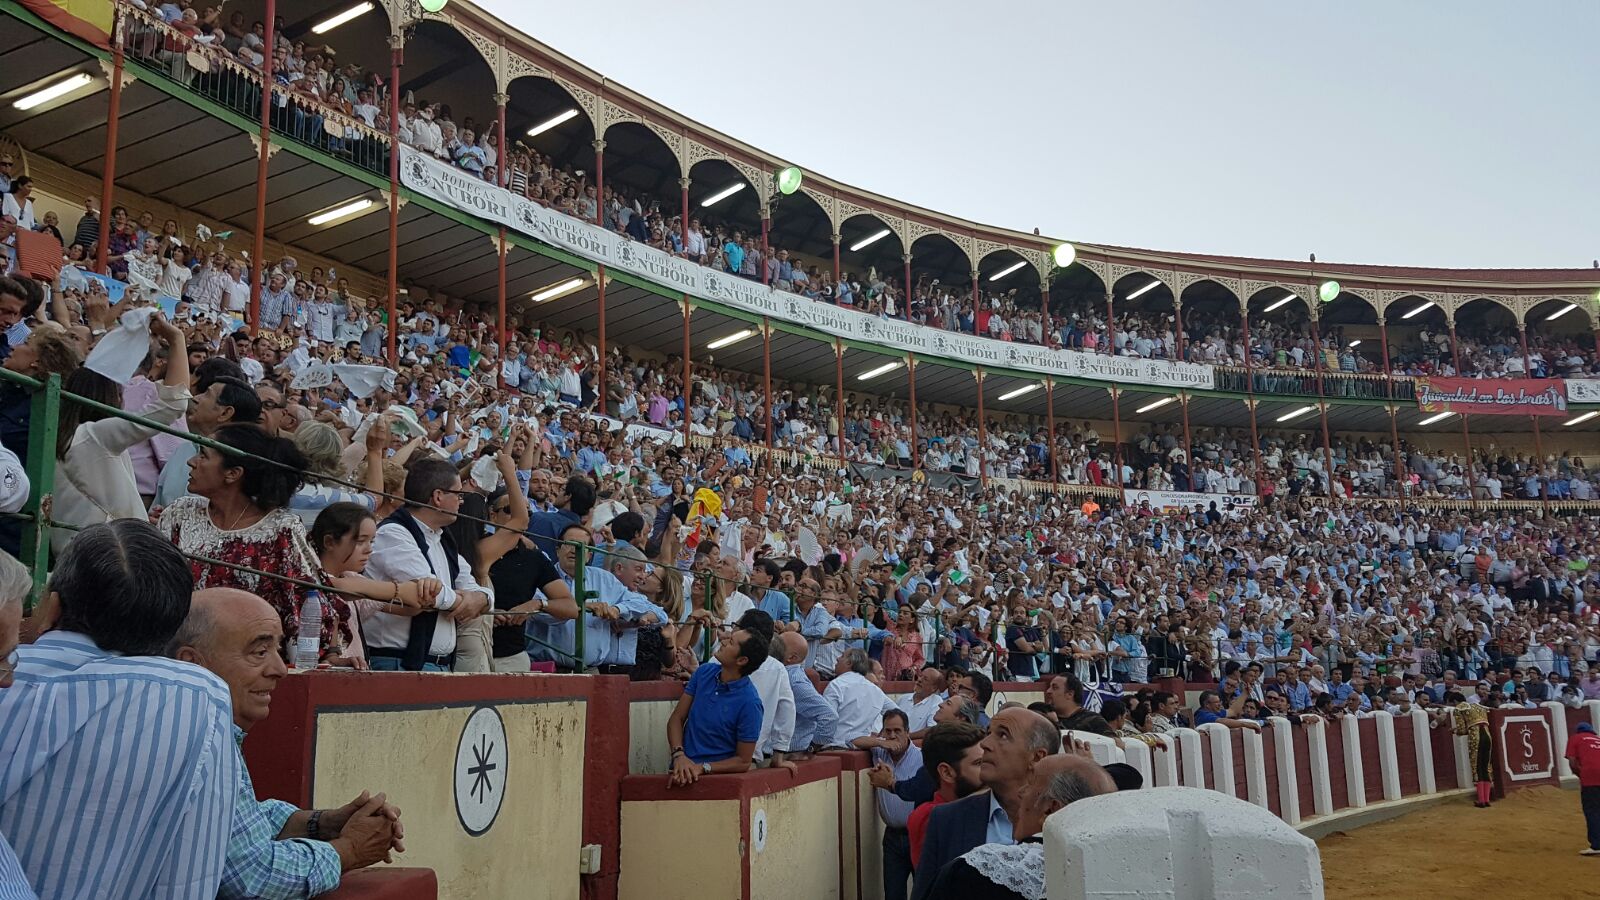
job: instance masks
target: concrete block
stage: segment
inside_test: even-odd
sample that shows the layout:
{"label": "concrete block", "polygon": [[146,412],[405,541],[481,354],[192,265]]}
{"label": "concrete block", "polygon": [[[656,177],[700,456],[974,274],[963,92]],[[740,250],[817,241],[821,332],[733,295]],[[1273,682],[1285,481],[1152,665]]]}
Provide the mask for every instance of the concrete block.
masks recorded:
{"label": "concrete block", "polygon": [[1353,808],[1364,807],[1367,803],[1364,781],[1364,768],[1357,717],[1349,716],[1340,720],[1343,742],[1343,752],[1347,790],[1348,805]]}
{"label": "concrete block", "polygon": [[1296,737],[1294,728],[1287,718],[1273,717],[1268,720],[1275,738],[1275,764],[1278,774],[1279,800],[1283,818],[1289,825],[1298,825],[1302,819],[1298,786],[1298,767],[1294,750]]}
{"label": "concrete block", "polygon": [[1332,727],[1327,719],[1319,719],[1307,721],[1304,727],[1309,751],[1309,761],[1313,791],[1313,814],[1319,816],[1330,815],[1333,811],[1333,806],[1329,764],[1330,765],[1326,728]]}
{"label": "concrete block", "polygon": [[1266,771],[1267,763],[1265,758],[1263,741],[1260,732],[1246,729],[1242,734],[1242,747],[1246,772],[1245,799],[1249,802],[1262,807],[1268,807]]}
{"label": "concrete block", "polygon": [[1561,778],[1573,777],[1570,764],[1565,755],[1565,750],[1568,739],[1568,725],[1565,705],[1558,701],[1544,701],[1539,705],[1550,710],[1551,735],[1558,773]]}
{"label": "concrete block", "polygon": [[1205,760],[1200,732],[1186,728],[1177,728],[1171,733],[1176,736],[1180,749],[1181,782],[1183,786],[1201,788],[1205,788],[1204,766]]}
{"label": "concrete block", "polygon": [[1209,753],[1214,789],[1231,797],[1237,797],[1234,773],[1233,752],[1229,727],[1218,723],[1209,723],[1200,726],[1198,730],[1205,736]]}
{"label": "concrete block", "polygon": [[1173,734],[1161,734],[1156,736],[1166,750],[1155,750],[1151,755],[1151,764],[1153,779],[1147,780],[1147,786],[1179,786],[1178,741]]}
{"label": "concrete block", "polygon": [[1151,790],[1110,794],[1079,801],[1047,820],[1045,828],[1045,869],[1048,897],[1052,900],[1254,900],[1320,900],[1325,896],[1317,845],[1262,807],[1217,792],[1181,787],[1158,787]]}
{"label": "concrete block", "polygon": [[1584,702],[1584,707],[1587,709],[1591,723],[1600,732],[1600,700],[1589,700]]}
{"label": "concrete block", "polygon": [[1157,753],[1166,754],[1161,751],[1155,751],[1148,745],[1139,740],[1131,738],[1124,738],[1123,756],[1126,763],[1139,771],[1143,779],[1143,787],[1148,788],[1154,786],[1153,756]]}
{"label": "concrete block", "polygon": [[1414,751],[1417,768],[1420,793],[1428,794],[1437,793],[1437,783],[1435,773],[1428,713],[1420,708],[1413,708],[1409,714],[1413,725]]}
{"label": "concrete block", "polygon": [[1399,800],[1401,792],[1398,763],[1398,750],[1392,714],[1381,710],[1373,713],[1376,721],[1377,757],[1380,770],[1383,800],[1388,801]]}

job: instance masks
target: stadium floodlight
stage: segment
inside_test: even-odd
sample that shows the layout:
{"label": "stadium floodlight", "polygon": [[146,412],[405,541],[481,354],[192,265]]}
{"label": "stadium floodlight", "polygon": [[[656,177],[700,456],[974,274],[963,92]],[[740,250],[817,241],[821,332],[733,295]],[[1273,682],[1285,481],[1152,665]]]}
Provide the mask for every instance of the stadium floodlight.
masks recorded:
{"label": "stadium floodlight", "polygon": [[27,95],[15,101],[13,105],[18,110],[25,111],[59,98],[88,85],[95,79],[89,73],[79,72],[51,85]]}
{"label": "stadium floodlight", "polygon": [[307,223],[312,226],[319,226],[352,217],[376,207],[376,202],[369,198],[356,198],[307,218]]}
{"label": "stadium floodlight", "polygon": [[1149,412],[1175,402],[1177,397],[1166,397],[1147,404],[1136,409],[1136,414],[1141,414]]}
{"label": "stadium floodlight", "polygon": [[574,277],[554,284],[531,294],[529,299],[534,303],[540,303],[569,294],[581,288],[589,282],[586,277]]}
{"label": "stadium floodlight", "polygon": [[1320,285],[1318,290],[1319,298],[1323,303],[1329,303],[1336,299],[1342,291],[1342,286],[1336,280],[1329,280],[1324,282]]}
{"label": "stadium floodlight", "polygon": [[1008,392],[999,396],[998,401],[1005,401],[1017,398],[1025,395],[1037,390],[1042,386],[1038,383],[1031,383]]}
{"label": "stadium floodlight", "polygon": [[420,0],[421,7],[426,11],[432,13],[440,12],[447,4],[449,0]]}
{"label": "stadium floodlight", "polygon": [[903,365],[902,361],[893,361],[879,366],[861,373],[857,377],[857,381],[866,381],[887,373]]}
{"label": "stadium floodlight", "polygon": [[1133,300],[1161,286],[1162,282],[1158,279],[1152,281],[1124,298],[1126,300]]}
{"label": "stadium floodlight", "polygon": [[853,252],[859,251],[872,244],[890,235],[892,230],[885,228],[851,245],[849,249]]}
{"label": "stadium floodlight", "polygon": [[1428,417],[1419,421],[1417,425],[1422,426],[1430,425],[1444,420],[1456,414],[1451,411],[1444,411]]}
{"label": "stadium floodlight", "polygon": [[1297,294],[1291,292],[1286,295],[1265,308],[1262,312],[1267,313],[1272,312],[1288,303],[1292,300],[1297,299]]}
{"label": "stadium floodlight", "polygon": [[1278,417],[1276,421],[1281,423],[1289,421],[1314,411],[1316,410],[1316,406],[1307,405]]}
{"label": "stadium floodlight", "polygon": [[1546,317],[1546,321],[1553,321],[1560,318],[1570,312],[1577,308],[1576,304],[1568,303],[1562,308]]}
{"label": "stadium floodlight", "polygon": [[790,195],[799,189],[803,181],[803,172],[799,167],[789,166],[776,173],[775,178],[775,184],[779,193],[783,195]]}
{"label": "stadium floodlight", "polygon": [[375,6],[370,0],[366,0],[313,26],[312,31],[317,34],[323,34],[340,26],[373,10]]}
{"label": "stadium floodlight", "polygon": [[1564,426],[1572,426],[1580,424],[1593,418],[1600,414],[1600,411],[1589,411],[1564,422]]}
{"label": "stadium floodlight", "polygon": [[736,182],[704,199],[701,203],[701,208],[707,208],[737,193],[745,188],[746,184],[742,181]]}
{"label": "stadium floodlight", "polygon": [[1056,246],[1053,250],[1052,256],[1055,264],[1058,268],[1068,268],[1075,262],[1076,256],[1076,250],[1074,246],[1069,243],[1063,243]]}
{"label": "stadium floodlight", "polygon": [[1015,272],[1025,266],[1027,262],[1019,260],[1013,264],[992,275],[988,280],[992,283],[1001,279]]}
{"label": "stadium floodlight", "polygon": [[1347,345],[1347,349],[1352,349],[1358,346],[1362,343],[1362,339],[1356,339],[1351,341]]}
{"label": "stadium floodlight", "polygon": [[746,328],[709,342],[705,347],[709,350],[717,350],[744,340],[756,334],[756,330]]}
{"label": "stadium floodlight", "polygon": [[1434,301],[1428,301],[1404,314],[1401,318],[1405,319],[1410,319],[1416,316],[1435,305]]}
{"label": "stadium floodlight", "polygon": [[579,115],[580,111],[576,108],[571,108],[529,129],[526,134],[529,137],[535,137],[560,125]]}

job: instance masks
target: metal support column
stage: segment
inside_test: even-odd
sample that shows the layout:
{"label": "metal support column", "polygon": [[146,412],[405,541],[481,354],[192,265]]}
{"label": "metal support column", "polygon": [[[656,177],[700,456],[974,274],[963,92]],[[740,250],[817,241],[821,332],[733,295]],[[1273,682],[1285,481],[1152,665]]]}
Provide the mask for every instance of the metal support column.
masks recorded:
{"label": "metal support column", "polygon": [[109,238],[111,227],[111,215],[118,143],[118,134],[125,55],[124,50],[124,33],[126,21],[121,11],[117,9],[113,32],[113,64],[108,95],[108,108],[99,218],[99,235],[96,247],[95,270],[102,274],[108,274]]}

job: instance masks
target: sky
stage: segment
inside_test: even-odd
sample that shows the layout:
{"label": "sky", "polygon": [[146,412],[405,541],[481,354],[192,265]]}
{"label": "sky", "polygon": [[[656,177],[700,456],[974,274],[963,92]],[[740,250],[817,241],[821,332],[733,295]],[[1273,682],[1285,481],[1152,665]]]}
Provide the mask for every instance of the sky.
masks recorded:
{"label": "sky", "polygon": [[689,117],[811,171],[891,197],[973,220],[1087,243],[1329,262],[1471,267],[1588,267],[1600,254],[1600,194],[1593,169],[1599,157],[1600,1],[1559,0],[1513,3],[1472,0],[1244,0],[1112,2],[816,0],[807,3],[609,0],[598,17],[546,0],[476,0],[513,26],[625,86]]}

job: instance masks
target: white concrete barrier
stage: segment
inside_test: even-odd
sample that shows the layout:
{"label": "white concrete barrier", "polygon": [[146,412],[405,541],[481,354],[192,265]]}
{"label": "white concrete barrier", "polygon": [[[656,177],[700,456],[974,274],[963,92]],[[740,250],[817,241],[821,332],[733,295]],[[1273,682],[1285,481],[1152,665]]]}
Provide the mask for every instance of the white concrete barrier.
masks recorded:
{"label": "white concrete barrier", "polygon": [[1202,736],[1197,730],[1186,728],[1179,728],[1173,730],[1180,747],[1181,784],[1187,787],[1205,788],[1204,768],[1205,762],[1202,746]]}
{"label": "white concrete barrier", "polygon": [[1229,727],[1218,723],[1209,723],[1199,726],[1198,730],[1204,736],[1210,756],[1210,762],[1213,780],[1213,789],[1231,797],[1237,797],[1234,773],[1233,754]]}
{"label": "white concrete barrier", "polygon": [[1600,700],[1590,700],[1584,702],[1584,707],[1587,709],[1591,723],[1600,732]]}
{"label": "white concrete barrier", "polygon": [[1539,705],[1551,712],[1551,734],[1558,772],[1561,778],[1573,777],[1569,760],[1565,756],[1568,733],[1566,709],[1565,705],[1558,701],[1544,701]]}
{"label": "white concrete barrier", "polygon": [[1169,733],[1156,735],[1157,739],[1163,744],[1166,750],[1152,752],[1151,762],[1154,778],[1146,784],[1152,787],[1160,786],[1180,786],[1178,759],[1179,751],[1178,741],[1175,735]]}
{"label": "white concrete barrier", "polygon": [[1138,739],[1130,738],[1124,738],[1123,754],[1125,763],[1138,770],[1142,778],[1142,786],[1146,789],[1154,786],[1153,756],[1157,754],[1168,755],[1163,751],[1158,751]]}
{"label": "white concrete barrier", "polygon": [[1048,820],[1045,826],[1045,869],[1047,896],[1053,900],[1189,900],[1323,900],[1324,889],[1317,845],[1263,808],[1216,792],[1179,787],[1160,787],[1145,791],[1119,792],[1078,801]]}
{"label": "white concrete barrier", "polygon": [[1330,775],[1328,745],[1326,729],[1331,726],[1326,719],[1309,720],[1304,727],[1309,747],[1309,761],[1313,791],[1313,814],[1319,816],[1330,815],[1334,811]]}
{"label": "white concrete barrier", "polygon": [[1380,770],[1383,801],[1400,800],[1401,794],[1398,765],[1398,751],[1394,726],[1394,716],[1388,712],[1380,710],[1374,713],[1376,724],[1377,753]]}
{"label": "white concrete barrier", "polygon": [[1409,714],[1413,728],[1413,746],[1418,774],[1419,790],[1421,794],[1437,793],[1437,783],[1435,773],[1428,713],[1421,708],[1413,708]]}
{"label": "white concrete barrier", "polygon": [[1282,717],[1272,717],[1268,721],[1275,738],[1275,763],[1278,776],[1279,801],[1283,819],[1291,826],[1298,825],[1302,819],[1298,789],[1298,767],[1294,750],[1294,729],[1289,720]]}
{"label": "white concrete barrier", "polygon": [[1367,803],[1364,781],[1364,770],[1357,716],[1349,716],[1339,720],[1343,739],[1343,758],[1347,788],[1347,803],[1352,808],[1364,807]]}
{"label": "white concrete barrier", "polygon": [[1242,734],[1242,746],[1245,768],[1246,782],[1244,800],[1264,808],[1268,807],[1266,768],[1268,764],[1265,758],[1263,740],[1259,731],[1247,729]]}
{"label": "white concrete barrier", "polygon": [[1102,766],[1107,764],[1125,762],[1124,751],[1118,747],[1113,738],[1081,731],[1076,732],[1062,731],[1062,752],[1071,752],[1072,748],[1070,742],[1074,740],[1087,746],[1094,760]]}

